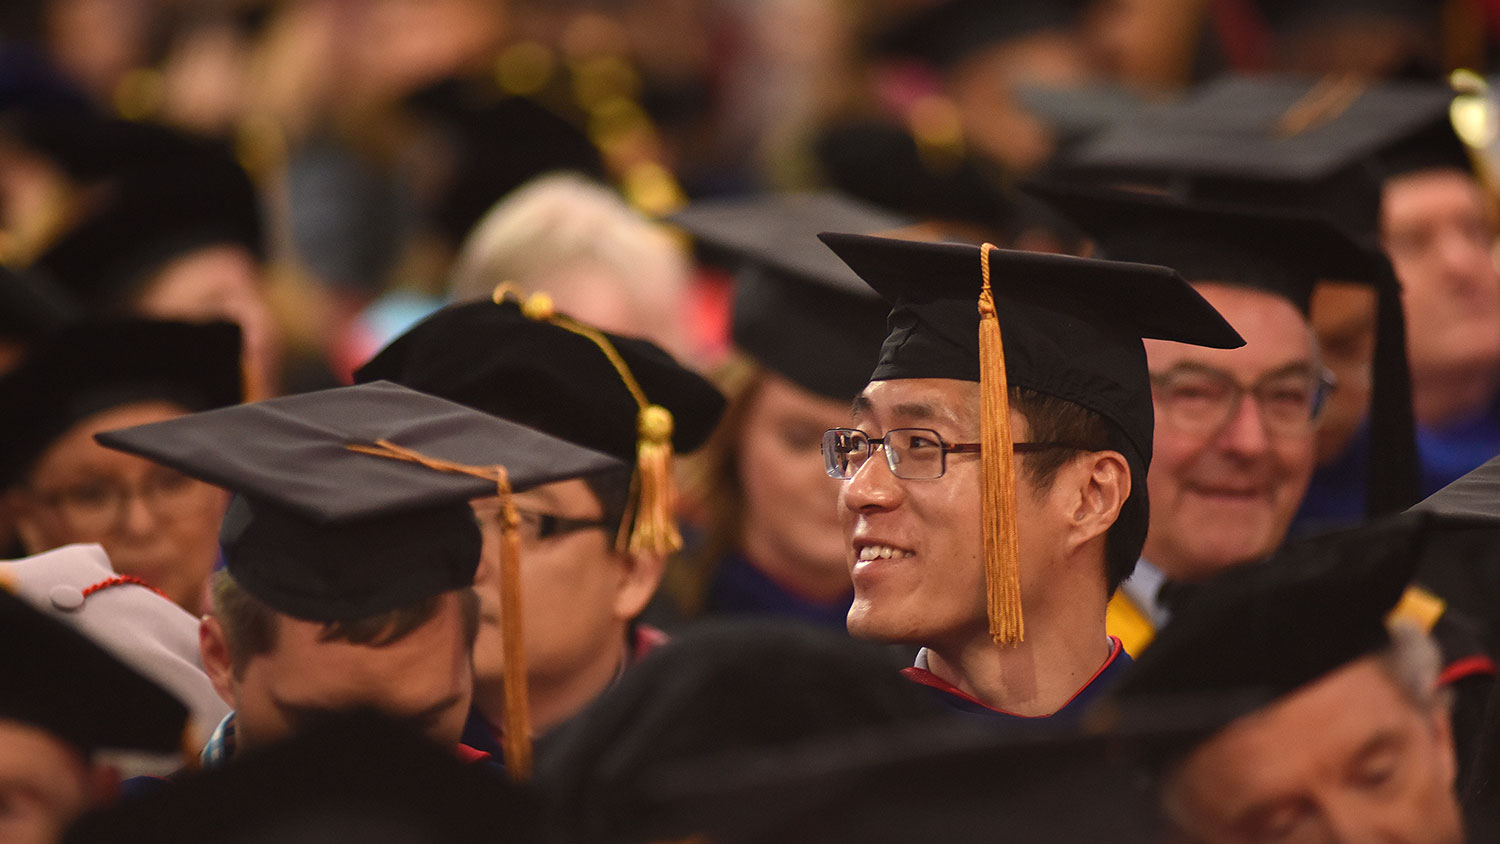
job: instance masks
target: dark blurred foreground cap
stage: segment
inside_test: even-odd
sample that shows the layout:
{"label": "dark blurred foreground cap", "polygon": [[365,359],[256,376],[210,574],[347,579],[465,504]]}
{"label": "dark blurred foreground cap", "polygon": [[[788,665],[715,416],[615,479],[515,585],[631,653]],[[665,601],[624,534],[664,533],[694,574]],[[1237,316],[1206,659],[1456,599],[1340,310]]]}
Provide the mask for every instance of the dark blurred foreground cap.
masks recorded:
{"label": "dark blurred foreground cap", "polygon": [[679,763],[714,758],[723,753],[787,748],[809,739],[886,729],[943,716],[920,688],[901,677],[889,657],[879,649],[824,630],[782,622],[717,621],[697,627],[652,652],[557,736],[550,763],[543,768],[541,782],[554,799],[552,811],[567,839],[583,842],[677,839],[696,831],[674,824],[670,810],[643,790],[647,782]]}
{"label": "dark blurred foreground cap", "polygon": [[219,533],[229,571],[243,587],[274,609],[302,619],[322,621],[359,618],[413,604],[431,595],[471,585],[479,558],[480,536],[469,500],[498,494],[493,467],[504,467],[511,491],[620,468],[617,460],[525,427],[390,383],[380,382],[264,401],[97,435],[102,445],[140,455],[237,493]]}
{"label": "dark blurred foreground cap", "polygon": [[874,844],[938,841],[960,844],[1002,841],[1023,844],[1133,843],[1159,842],[1157,813],[1145,779],[1131,767],[1130,741],[1118,735],[1060,734],[1029,730],[1004,734],[970,725],[944,722],[811,740],[789,748],[759,748],[681,764],[649,778],[643,790],[661,807],[665,831],[692,830],[719,844],[844,842]]}
{"label": "dark blurred foreground cap", "polygon": [[451,749],[439,747],[401,724],[370,713],[352,713],[329,718],[280,743],[242,755],[221,768],[178,778],[169,788],[86,816],[63,839],[71,844],[146,842],[172,844],[447,844],[511,841],[527,844],[544,840],[536,794],[511,783],[481,763],[461,763]]}
{"label": "dark blurred foreground cap", "polygon": [[198,324],[131,319],[77,322],[40,335],[30,345],[20,365],[0,379],[0,428],[7,432],[0,440],[0,487],[7,487],[22,480],[45,450],[71,427],[91,416],[127,404],[146,401],[169,401],[190,412],[236,404],[242,397],[239,327],[228,322]]}
{"label": "dark blurred foreground cap", "polygon": [[816,239],[819,232],[831,230],[873,234],[905,227],[913,221],[832,191],[816,193],[760,196],[746,199],[708,200],[692,204],[667,219],[693,236],[698,254],[705,262],[723,267],[734,273],[735,287],[731,332],[735,344],[765,366],[813,394],[847,402],[866,385],[885,334],[886,302]]}
{"label": "dark blurred foreground cap", "polygon": [[[1362,527],[1289,544],[1264,563],[1235,567],[1205,583],[1131,667],[1102,706],[1115,708],[1125,721],[1209,696],[1235,695],[1250,703],[1274,701],[1388,644],[1386,620],[1411,581],[1435,523],[1429,515],[1409,513],[1385,518]],[[1225,713],[1224,724],[1253,707]]]}
{"label": "dark blurred foreground cap", "polygon": [[0,658],[0,718],[35,726],[88,753],[100,749],[137,750],[161,754],[181,751],[189,710],[165,689],[133,670],[86,636],[62,622],[49,617],[5,589],[0,589],[0,634],[8,644]]}
{"label": "dark blurred foreground cap", "polygon": [[1366,496],[1366,511],[1375,516],[1409,507],[1417,495],[1419,473],[1400,287],[1385,255],[1326,218],[1293,211],[1205,201],[1189,201],[1143,192],[1034,184],[1026,190],[1048,202],[1097,242],[1101,251],[1111,259],[1169,265],[1190,282],[1221,282],[1262,290],[1286,299],[1308,316],[1315,286],[1324,280],[1361,283],[1375,289],[1378,304],[1373,372],[1370,463]]}

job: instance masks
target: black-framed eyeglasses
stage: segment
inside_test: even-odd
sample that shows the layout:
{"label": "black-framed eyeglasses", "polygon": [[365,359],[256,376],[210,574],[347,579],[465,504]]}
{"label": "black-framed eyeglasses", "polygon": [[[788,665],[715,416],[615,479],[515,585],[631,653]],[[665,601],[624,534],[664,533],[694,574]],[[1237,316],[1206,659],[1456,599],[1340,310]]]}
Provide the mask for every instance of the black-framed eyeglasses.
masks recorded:
{"label": "black-framed eyeglasses", "polygon": [[173,518],[193,507],[193,502],[207,500],[198,497],[211,487],[167,467],[153,466],[139,484],[132,485],[115,478],[96,478],[55,489],[33,489],[32,493],[40,503],[56,512],[72,532],[81,536],[99,536],[114,530],[124,522],[130,501],[138,496],[158,519]]}
{"label": "black-framed eyeglasses", "polygon": [[1160,421],[1187,433],[1206,435],[1218,431],[1234,417],[1247,394],[1253,396],[1266,433],[1278,437],[1305,436],[1317,423],[1337,383],[1332,373],[1327,370],[1298,369],[1268,374],[1250,385],[1242,384],[1226,371],[1192,365],[1151,374],[1155,405]]}
{"label": "black-framed eyeglasses", "polygon": [[[912,480],[938,479],[945,474],[947,454],[955,453],[978,453],[981,449],[981,443],[946,443],[936,431],[923,428],[898,428],[887,431],[884,437],[874,438],[859,429],[837,428],[825,431],[821,447],[827,474],[833,478],[843,480],[852,479],[878,446],[884,451],[889,468],[895,477]],[[1019,442],[1012,445],[1017,453],[1030,453],[1056,448],[1077,448],[1071,444],[1059,442]]]}

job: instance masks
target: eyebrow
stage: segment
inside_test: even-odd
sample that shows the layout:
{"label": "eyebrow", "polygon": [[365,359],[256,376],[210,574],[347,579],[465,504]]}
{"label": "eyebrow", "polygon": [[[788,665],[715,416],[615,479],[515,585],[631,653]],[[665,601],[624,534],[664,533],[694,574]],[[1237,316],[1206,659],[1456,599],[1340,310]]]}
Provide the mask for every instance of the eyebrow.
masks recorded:
{"label": "eyebrow", "polygon": [[[336,715],[346,709],[342,707],[328,707],[310,704],[301,704],[289,701],[272,694],[271,699],[274,706],[299,718],[307,718]],[[418,722],[434,718],[462,701],[462,693],[454,692],[418,712],[410,714],[390,714],[399,721]],[[359,707],[348,707],[352,709]]]}
{"label": "eyebrow", "polygon": [[[1184,372],[1196,373],[1233,378],[1232,374],[1225,370],[1192,361],[1181,361],[1160,372],[1152,373],[1154,375],[1163,375],[1171,373]],[[1296,374],[1314,374],[1314,367],[1312,361],[1304,359],[1299,361],[1294,361],[1264,373],[1257,377],[1256,381]]]}

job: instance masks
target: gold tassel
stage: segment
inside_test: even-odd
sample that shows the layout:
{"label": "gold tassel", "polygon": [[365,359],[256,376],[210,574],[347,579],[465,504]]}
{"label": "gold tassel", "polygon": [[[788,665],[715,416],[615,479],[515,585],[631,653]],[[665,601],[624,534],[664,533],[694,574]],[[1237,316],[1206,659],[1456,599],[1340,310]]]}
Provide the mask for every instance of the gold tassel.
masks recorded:
{"label": "gold tassel", "polygon": [[676,521],[676,490],[674,474],[672,438],[675,422],[670,412],[664,407],[651,403],[611,341],[602,332],[555,312],[552,301],[545,293],[531,295],[522,305],[523,314],[529,319],[548,322],[590,340],[601,350],[639,407],[637,419],[637,462],[631,489],[631,503],[616,540],[616,549],[667,555],[681,550],[682,540]]}
{"label": "gold tassel", "polygon": [[638,414],[637,468],[639,491],[633,527],[628,542],[631,551],[665,554],[673,553],[682,547],[682,539],[675,520],[676,492],[672,461],[673,456],[672,439],[674,421],[670,411],[658,405],[647,405]]}
{"label": "gold tassel", "polygon": [[1024,622],[1022,617],[1015,503],[1015,467],[1003,344],[990,281],[990,254],[996,247],[986,242],[981,248],[982,285],[978,302],[981,406],[981,494],[988,611],[991,637],[999,645],[1016,645],[1024,640]]}
{"label": "gold tassel", "polygon": [[502,728],[502,748],[507,775],[515,782],[529,781],[532,771],[532,750],[526,661],[522,620],[523,609],[520,592],[520,547],[519,520],[507,478],[502,470],[497,480],[502,534],[499,579],[504,714]]}

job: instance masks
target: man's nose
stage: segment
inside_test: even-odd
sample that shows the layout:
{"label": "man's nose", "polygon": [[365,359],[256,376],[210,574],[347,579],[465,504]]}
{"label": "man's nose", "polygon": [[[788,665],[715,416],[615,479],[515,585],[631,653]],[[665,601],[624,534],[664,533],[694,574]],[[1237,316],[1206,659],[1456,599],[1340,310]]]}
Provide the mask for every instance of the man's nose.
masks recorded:
{"label": "man's nose", "polygon": [[864,463],[845,484],[840,497],[844,507],[855,512],[890,509],[898,505],[902,499],[904,491],[901,481],[891,471],[884,453],[882,448],[876,453],[872,453]]}
{"label": "man's nose", "polygon": [[1222,450],[1242,456],[1253,457],[1263,454],[1269,449],[1270,439],[1259,402],[1253,394],[1243,394],[1228,419],[1216,434],[1215,442]]}

